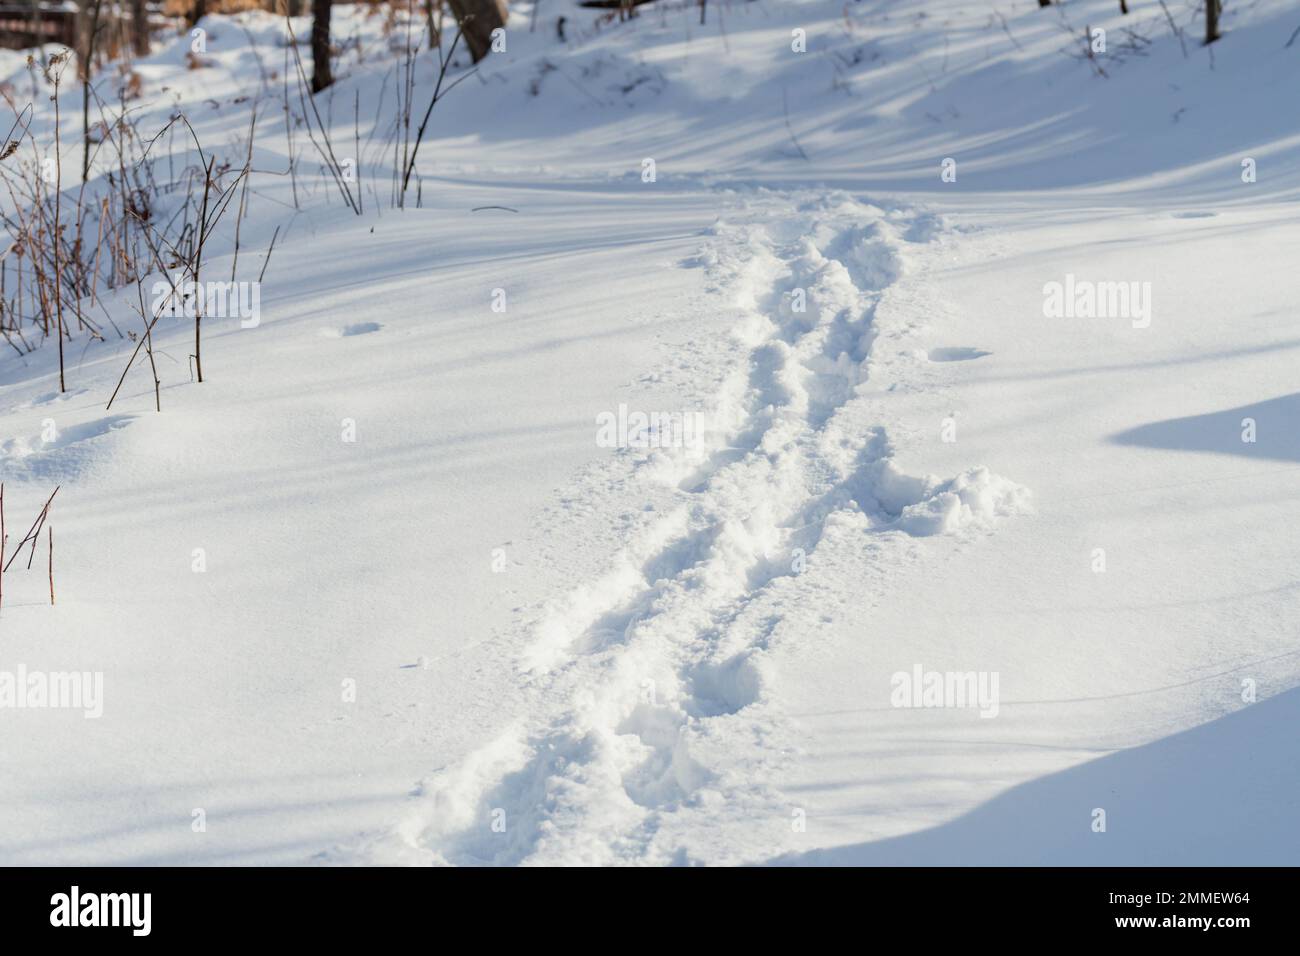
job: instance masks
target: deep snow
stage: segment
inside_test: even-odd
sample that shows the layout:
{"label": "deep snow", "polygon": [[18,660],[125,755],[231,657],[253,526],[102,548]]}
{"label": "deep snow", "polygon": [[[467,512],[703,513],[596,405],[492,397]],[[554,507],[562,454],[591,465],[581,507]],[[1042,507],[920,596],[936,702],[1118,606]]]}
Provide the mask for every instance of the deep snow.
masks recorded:
{"label": "deep snow", "polygon": [[[514,6],[507,45],[441,103],[420,159],[421,208],[389,208],[393,61],[379,22],[343,8],[335,30],[360,38],[325,101],[340,143],[359,135],[364,216],[343,209],[299,131],[299,204],[287,176],[279,21],[259,14],[208,18],[208,68],[186,71],[184,38],[142,63],[145,114],[159,126],[179,103],[205,142],[242,157],[251,103],[262,103],[239,278],[255,279],[277,226],[256,329],[218,324],[204,343],[205,383],[189,382],[185,323],[159,334],[162,412],[140,367],[111,411],[104,407],[133,343],[77,344],[62,397],[52,348],[0,358],[0,478],[18,535],[57,482],[57,606],[38,572],[5,574],[0,669],[103,672],[103,712],[0,709],[0,863],[1294,863],[1298,860],[1295,719],[1299,458],[1295,354],[1298,48],[1283,47],[1300,15],[1279,0],[1227,6],[1224,39],[1202,49],[1191,4],[1170,4],[1189,32],[1186,58],[1157,6],[1078,0],[1043,12],[1034,2],[711,3],[704,28],[694,7],[648,7],[633,22],[604,23],[566,3],[568,43],[553,36],[560,5]],[[1150,283],[1150,320],[1045,316],[1044,286],[1067,280]],[[914,670],[998,675],[998,708],[894,706],[892,677]],[[690,447],[608,448],[597,418],[622,406],[647,413],[701,413],[709,428]],[[1103,78],[1078,53],[1086,25],[1108,29]],[[1124,26],[1151,41],[1125,54]],[[32,83],[16,63],[15,97]]]}

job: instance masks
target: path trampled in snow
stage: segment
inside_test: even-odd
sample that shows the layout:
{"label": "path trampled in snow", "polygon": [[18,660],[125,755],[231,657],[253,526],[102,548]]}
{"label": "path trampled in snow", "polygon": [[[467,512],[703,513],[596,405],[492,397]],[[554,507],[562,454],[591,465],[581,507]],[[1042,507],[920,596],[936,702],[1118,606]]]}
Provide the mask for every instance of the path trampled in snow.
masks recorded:
{"label": "path trampled in snow", "polygon": [[[567,38],[514,3],[508,42],[438,106],[418,166],[420,201],[400,211],[387,204],[396,115],[391,29],[365,9],[336,6],[337,82],[319,98],[341,151],[351,142],[366,214],[348,212],[270,82],[285,53],[283,20],[258,11],[209,19],[205,63],[193,70],[185,35],[138,62],[137,122],[149,134],[185,108],[203,145],[240,167],[256,105],[255,176],[235,270],[229,229],[213,236],[204,271],[257,278],[274,238],[257,328],[204,323],[204,384],[189,377],[193,332],[183,320],[157,327],[162,413],[142,364],[104,408],[135,341],[73,342],[64,395],[53,350],[0,353],[0,468],[11,535],[58,483],[57,607],[39,570],[5,576],[0,666],[103,672],[103,718],[30,710],[0,713],[0,863],[379,863],[493,864],[1295,862],[1295,735],[1267,733],[1294,711],[1300,517],[1294,212],[1300,181],[1289,102],[1298,71],[1290,3],[1228,4],[1221,43],[1184,48],[1157,6],[1120,14],[1111,0],[987,8],[956,0],[709,4],[708,17],[669,3],[622,22],[571,6]],[[891,675],[920,668],[1000,677],[996,720],[964,707],[902,708],[891,699]],[[1045,286],[1067,280],[1149,283],[1149,319],[1045,315]],[[600,419],[622,408],[703,420],[700,442],[611,447]],[[176,215],[198,158],[181,136],[157,142],[158,217]],[[0,61],[18,100],[32,100],[32,136],[50,138],[48,99],[20,55]],[[100,291],[119,327],[138,335],[133,288]],[[1077,50],[1086,25],[1110,31],[1104,77]],[[1211,781],[1215,747],[1258,776]],[[414,64],[417,90],[434,82],[437,58],[426,50]],[[1185,29],[1199,16],[1192,0],[1168,6]],[[1094,807],[1112,811],[1109,837],[1089,828]],[[1122,41],[1130,28],[1149,39],[1138,55]]]}
{"label": "path trampled in snow", "polygon": [[[905,266],[907,246],[931,234],[930,219],[834,196],[779,204],[777,224],[718,225],[701,259],[737,305],[740,317],[733,331],[740,357],[710,411],[707,441],[691,449],[657,449],[640,463],[634,481],[676,487],[679,503],[653,520],[619,553],[607,574],[548,605],[518,666],[534,690],[529,712],[542,715],[422,784],[419,808],[371,853],[455,863],[671,863],[691,859],[677,840],[685,828],[703,833],[741,815],[750,827],[788,819],[790,803],[753,770],[789,759],[790,734],[764,694],[764,652],[772,621],[763,614],[761,598],[816,563],[818,544],[829,523],[925,535],[981,524],[1028,508],[1028,490],[976,468],[945,482],[905,476],[894,465],[885,428],[866,433],[841,428],[836,418],[870,373],[875,307]],[[752,839],[719,848],[711,862],[746,859]]]}

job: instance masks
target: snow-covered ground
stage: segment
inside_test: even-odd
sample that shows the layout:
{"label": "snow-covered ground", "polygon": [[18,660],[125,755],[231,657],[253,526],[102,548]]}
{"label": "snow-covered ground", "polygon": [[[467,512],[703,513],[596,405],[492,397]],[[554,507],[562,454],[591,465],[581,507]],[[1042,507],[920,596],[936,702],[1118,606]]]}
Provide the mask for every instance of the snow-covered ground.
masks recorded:
{"label": "snow-covered ground", "polygon": [[[347,210],[296,122],[297,177],[286,176],[283,21],[260,13],[208,18],[204,67],[188,70],[189,37],[178,37],[141,64],[137,124],[146,135],[183,109],[204,146],[243,164],[252,108],[259,112],[237,278],[261,281],[259,324],[205,324],[202,385],[190,381],[191,325],[168,321],[155,332],[162,412],[143,358],[105,409],[135,341],[68,344],[67,394],[59,394],[56,349],[0,353],[0,469],[11,548],[54,488],[56,605],[40,560],[3,575],[0,673],[102,674],[101,717],[70,709],[0,707],[0,863],[858,864],[862,863],[1251,864],[1300,862],[1300,648],[1300,395],[1295,384],[1299,196],[1300,11],[1281,0],[1226,3],[1223,39],[1203,48],[1196,4],[1170,0],[1179,39],[1158,3],[1068,2],[746,2],[649,5],[627,23],[551,0],[513,5],[506,43],[438,104],[418,158],[419,205],[390,206],[397,57],[380,16],[336,8],[337,84],[316,98],[357,178],[363,215]],[[16,106],[34,102],[33,136],[48,136],[52,105],[19,60],[3,62]],[[1075,291],[1124,282],[1128,308],[1091,318]],[[927,698],[927,674],[969,674],[978,699]],[[636,412],[672,419],[647,447],[616,447]],[[224,220],[204,269],[230,274],[234,219]],[[141,329],[129,286],[105,304],[124,331]],[[180,135],[159,142],[177,178],[197,157]],[[436,58],[418,60],[417,107],[432,87]],[[1107,52],[1082,57],[1086,29],[1105,28]],[[1052,282],[1077,306],[1053,313]],[[79,126],[64,155],[80,171]],[[75,87],[61,107],[80,118]]]}

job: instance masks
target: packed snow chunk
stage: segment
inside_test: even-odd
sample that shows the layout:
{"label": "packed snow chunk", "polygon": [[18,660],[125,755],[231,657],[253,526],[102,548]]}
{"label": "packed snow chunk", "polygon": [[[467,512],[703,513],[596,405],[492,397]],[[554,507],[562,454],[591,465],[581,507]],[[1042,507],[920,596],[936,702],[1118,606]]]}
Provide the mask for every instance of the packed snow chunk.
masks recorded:
{"label": "packed snow chunk", "polygon": [[921,477],[908,475],[900,470],[892,459],[884,459],[877,470],[871,492],[883,511],[897,519],[893,526],[915,536],[951,533],[970,526],[990,527],[996,517],[1027,513],[1030,509],[1031,493],[1027,488],[992,473],[985,467],[971,468],[944,482],[932,474]]}
{"label": "packed snow chunk", "polygon": [[908,475],[900,470],[891,457],[881,461],[870,491],[881,508],[891,516],[899,516],[907,507],[915,505],[932,493],[937,479],[933,476],[916,477]]}
{"label": "packed snow chunk", "polygon": [[1028,513],[1030,506],[1030,491],[1025,487],[993,473],[983,466],[970,469],[941,484],[922,500],[904,507],[899,516],[897,527],[915,536],[952,533],[970,526],[981,528],[990,527],[996,517]]}

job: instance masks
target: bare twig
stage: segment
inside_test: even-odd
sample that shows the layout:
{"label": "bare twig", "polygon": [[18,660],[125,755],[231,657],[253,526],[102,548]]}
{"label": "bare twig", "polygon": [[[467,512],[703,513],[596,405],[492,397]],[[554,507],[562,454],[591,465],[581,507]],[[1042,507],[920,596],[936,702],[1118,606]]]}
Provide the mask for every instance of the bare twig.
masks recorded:
{"label": "bare twig", "polygon": [[1188,55],[1186,45],[1181,29],[1176,24],[1164,0],[1159,0],[1160,5],[1165,15],[1171,30],[1178,39],[1185,59]]}
{"label": "bare twig", "polygon": [[[796,137],[790,122],[788,108],[787,95],[784,86],[782,89],[782,98],[784,118],[786,128],[792,142],[799,154],[806,162],[809,158]],[[703,6],[701,9],[703,14]]]}
{"label": "bare twig", "polygon": [[275,243],[281,227],[277,225],[275,230],[265,259],[258,280],[260,285],[274,249]]}
{"label": "bare twig", "polygon": [[[457,46],[463,34],[458,24],[458,29],[448,52],[444,57],[439,47],[439,71],[432,96],[419,126],[403,176],[399,199],[404,198],[415,163],[417,154],[434,107],[442,95],[442,86]],[[403,204],[399,200],[399,206]]]}
{"label": "bare twig", "polygon": [[[8,571],[14,560],[20,553],[22,548],[29,540],[34,542],[47,515],[50,507],[61,486],[57,486],[47,501],[29,531],[20,542],[9,560],[0,571],[1,572]],[[28,567],[30,568],[30,559]]]}

